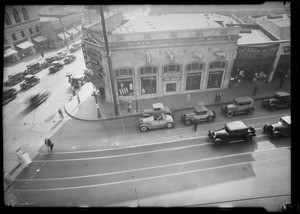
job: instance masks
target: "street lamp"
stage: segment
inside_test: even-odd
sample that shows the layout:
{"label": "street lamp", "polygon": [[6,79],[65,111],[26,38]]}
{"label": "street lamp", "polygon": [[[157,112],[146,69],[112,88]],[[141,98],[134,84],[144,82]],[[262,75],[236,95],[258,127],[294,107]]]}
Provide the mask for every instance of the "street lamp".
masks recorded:
{"label": "street lamp", "polygon": [[101,118],[102,117],[100,112],[97,96],[99,95],[99,91],[98,90],[94,90],[92,94],[90,95],[94,96],[96,104],[97,114],[98,114],[98,118]]}

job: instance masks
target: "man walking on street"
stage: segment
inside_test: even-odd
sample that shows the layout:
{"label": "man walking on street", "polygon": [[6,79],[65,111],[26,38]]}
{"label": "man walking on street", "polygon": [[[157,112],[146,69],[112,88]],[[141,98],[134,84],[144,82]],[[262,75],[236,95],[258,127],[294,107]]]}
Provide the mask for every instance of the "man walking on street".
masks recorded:
{"label": "man walking on street", "polygon": [[50,139],[46,138],[45,139],[45,144],[48,148],[49,149],[50,148],[52,152],[54,146],[54,142],[53,144],[52,141]]}
{"label": "man walking on street", "polygon": [[194,131],[197,131],[198,121],[196,118],[193,122],[194,122]]}
{"label": "man walking on street", "polygon": [[215,95],[215,103],[219,102],[218,101],[218,98],[219,94],[217,92]]}
{"label": "man walking on street", "polygon": [[44,59],[44,54],[41,50],[41,55]]}
{"label": "man walking on street", "polygon": [[81,103],[80,98],[78,93],[77,92],[77,96],[78,104],[80,104]]}
{"label": "man walking on street", "polygon": [[62,112],[60,108],[58,111],[58,112],[62,120],[63,119],[64,119],[63,113]]}

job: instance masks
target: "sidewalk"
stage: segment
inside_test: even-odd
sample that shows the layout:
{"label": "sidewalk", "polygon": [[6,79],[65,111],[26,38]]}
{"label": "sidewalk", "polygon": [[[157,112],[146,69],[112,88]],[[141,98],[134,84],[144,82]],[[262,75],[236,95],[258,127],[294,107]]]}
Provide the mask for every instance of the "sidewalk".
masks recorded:
{"label": "sidewalk", "polygon": [[[272,97],[276,91],[285,91],[290,93],[290,79],[286,79],[282,89],[278,89],[279,84],[279,80],[268,83],[259,83],[256,95],[252,95],[254,84],[248,83],[237,83],[231,88],[193,93],[190,94],[190,98],[188,98],[187,94],[180,94],[163,97],[161,97],[132,101],[131,105],[132,107],[131,112],[127,112],[128,109],[120,110],[120,114],[123,117],[135,116],[140,114],[141,110],[147,108],[152,108],[152,104],[155,103],[161,102],[175,111],[192,108],[192,104],[198,101],[204,102],[206,106],[215,105],[220,105],[226,103],[232,102],[233,98],[241,96],[249,96],[256,100],[262,99],[268,97]],[[99,98],[100,102],[100,110],[102,117],[98,119],[95,98],[91,96],[93,89],[92,83],[85,83],[78,92],[81,102],[82,103],[78,104],[76,95],[65,104],[65,110],[71,117],[82,120],[91,121],[98,120],[117,119],[121,116],[114,116],[114,104]],[[216,93],[222,92],[221,102],[217,104],[214,102]]]}

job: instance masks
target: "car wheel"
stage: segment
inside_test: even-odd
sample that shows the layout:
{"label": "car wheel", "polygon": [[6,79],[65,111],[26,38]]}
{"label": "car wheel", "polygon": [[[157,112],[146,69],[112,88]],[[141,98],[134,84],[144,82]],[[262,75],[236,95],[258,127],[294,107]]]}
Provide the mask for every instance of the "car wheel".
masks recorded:
{"label": "car wheel", "polygon": [[149,129],[145,126],[141,126],[143,127],[140,127],[140,130],[143,132],[145,132]]}
{"label": "car wheel", "polygon": [[248,142],[251,140],[252,140],[253,137],[251,135],[247,135],[245,138],[245,141]]}
{"label": "car wheel", "polygon": [[270,111],[272,111],[276,110],[276,106],[272,106],[268,109],[270,109]]}
{"label": "car wheel", "polygon": [[253,109],[251,108],[249,108],[246,110],[247,114],[252,114],[253,113]]}
{"label": "car wheel", "polygon": [[213,122],[214,117],[210,116],[207,118],[207,121],[211,122],[212,120]]}
{"label": "car wheel", "polygon": [[166,127],[168,128],[172,128],[173,127],[173,123],[167,123]]}
{"label": "car wheel", "polygon": [[187,126],[192,124],[192,121],[190,120],[186,120],[185,122],[185,126],[186,124]]}
{"label": "car wheel", "polygon": [[228,118],[232,117],[233,116],[233,112],[232,111],[228,111],[226,115]]}
{"label": "car wheel", "polygon": [[274,133],[276,134],[272,134],[271,137],[274,139],[278,139],[280,136],[280,134],[278,133]]}

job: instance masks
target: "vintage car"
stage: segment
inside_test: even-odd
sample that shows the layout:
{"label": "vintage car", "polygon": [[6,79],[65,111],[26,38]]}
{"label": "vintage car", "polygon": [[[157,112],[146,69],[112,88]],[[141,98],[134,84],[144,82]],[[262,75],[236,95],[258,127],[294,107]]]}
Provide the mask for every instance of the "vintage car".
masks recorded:
{"label": "vintage car", "polygon": [[65,50],[63,51],[58,51],[56,54],[56,58],[57,56],[58,60],[62,60],[63,59],[67,56],[68,52],[69,51]]}
{"label": "vintage car", "polygon": [[27,65],[26,74],[33,74],[37,73],[43,69],[42,65],[41,65],[40,61],[36,61],[34,62],[29,65]]}
{"label": "vintage car", "polygon": [[81,49],[81,44],[76,44],[72,45],[72,47],[70,49],[70,53],[73,53]]}
{"label": "vintage car", "polygon": [[13,88],[3,88],[3,95],[2,104],[4,105],[12,100],[14,100],[16,98],[17,94],[17,90]]}
{"label": "vintage car", "polygon": [[280,118],[279,122],[272,124],[265,124],[263,128],[263,132],[266,134],[269,134],[271,137],[272,138],[276,139],[282,136],[290,136],[291,134],[291,117],[289,116],[284,116]]}
{"label": "vintage car", "polygon": [[238,97],[234,99],[233,98],[233,103],[228,105],[222,106],[221,110],[222,110],[223,114],[224,112],[228,118],[229,118],[236,114],[241,114],[245,113],[250,114],[254,111],[254,101],[251,97],[245,96],[243,97]]}
{"label": "vintage car", "polygon": [[24,72],[20,72],[12,75],[8,75],[8,79],[4,82],[4,86],[13,86],[22,81],[23,81],[25,74]]}
{"label": "vintage car", "polygon": [[272,98],[266,99],[262,101],[262,106],[272,111],[277,109],[280,108],[290,107],[291,103],[291,95],[289,93],[282,91],[278,91],[280,92],[275,92],[274,97]]}
{"label": "vintage car", "polygon": [[76,60],[76,56],[75,56],[72,54],[68,54],[64,59],[64,63],[66,64],[70,64],[72,62]]}
{"label": "vintage car", "polygon": [[148,117],[152,115],[156,115],[162,113],[168,114],[172,116],[173,116],[173,114],[170,108],[166,106],[165,106],[161,103],[154,103],[156,104],[152,104],[153,109],[146,109],[142,110],[142,113],[143,117]]}
{"label": "vintage car", "polygon": [[51,64],[50,68],[49,66],[49,71],[50,73],[54,73],[63,68],[64,66],[62,62],[58,61],[53,61]]}
{"label": "vintage car", "polygon": [[50,95],[50,94],[46,89],[44,90],[39,93],[35,95],[30,97],[29,100],[29,105],[33,106],[37,106],[46,101]]}
{"label": "vintage car", "polygon": [[73,86],[75,90],[79,89],[84,83],[85,85],[86,80],[85,82],[85,75],[83,74],[75,74],[68,72],[65,76],[69,78],[68,82],[72,84],[70,85]]}
{"label": "vintage car", "polygon": [[33,75],[26,75],[24,78],[24,82],[20,84],[21,89],[25,89],[26,90],[32,87],[40,82],[40,80],[37,76]]}
{"label": "vintage car", "polygon": [[161,113],[161,114],[149,116],[150,117],[144,117],[139,119],[139,127],[142,132],[144,132],[150,129],[155,129],[168,127],[166,128],[172,128],[174,125],[174,120],[172,116],[167,114]]}
{"label": "vintage car", "polygon": [[202,122],[203,121],[213,121],[216,116],[215,112],[212,110],[207,109],[203,102],[197,102],[193,107],[193,112],[185,113],[184,112],[181,116],[181,119],[184,121],[185,125],[190,125],[194,123],[194,121]]}
{"label": "vintage car", "polygon": [[226,124],[225,127],[218,130],[209,130],[208,133],[208,139],[212,142],[216,144],[229,143],[233,143],[237,142],[246,141],[247,142],[251,140],[256,136],[256,132],[254,128],[251,126],[246,125],[243,121],[234,121]]}
{"label": "vintage car", "polygon": [[53,61],[55,61],[59,60],[59,59],[56,55],[53,55],[46,57],[45,60],[48,64],[49,63],[50,66]]}

